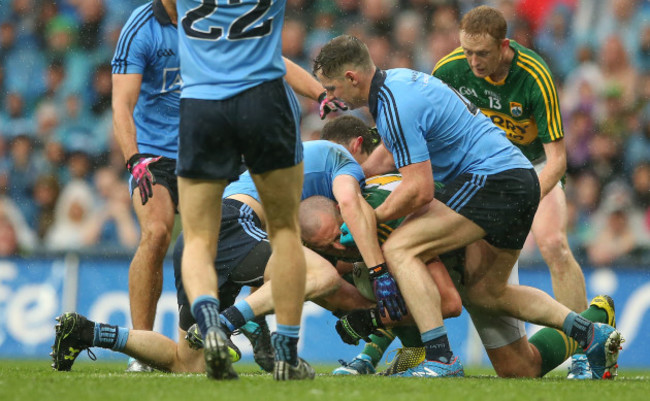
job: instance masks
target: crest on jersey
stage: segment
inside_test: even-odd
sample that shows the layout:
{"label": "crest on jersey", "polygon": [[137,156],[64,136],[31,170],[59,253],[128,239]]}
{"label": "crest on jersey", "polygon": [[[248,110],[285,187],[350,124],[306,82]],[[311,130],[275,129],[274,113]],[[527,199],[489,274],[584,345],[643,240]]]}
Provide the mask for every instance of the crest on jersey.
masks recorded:
{"label": "crest on jersey", "polygon": [[514,117],[520,117],[523,113],[523,107],[520,103],[514,102],[510,102],[510,107],[511,115]]}

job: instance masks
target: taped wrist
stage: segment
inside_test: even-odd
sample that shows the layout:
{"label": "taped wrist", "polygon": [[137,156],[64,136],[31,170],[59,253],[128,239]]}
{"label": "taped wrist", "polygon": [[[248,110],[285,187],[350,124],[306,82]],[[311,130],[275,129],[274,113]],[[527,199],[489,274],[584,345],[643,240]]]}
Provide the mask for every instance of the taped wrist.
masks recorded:
{"label": "taped wrist", "polygon": [[369,268],[369,275],[370,279],[374,279],[384,274],[385,273],[389,273],[386,262],[384,262],[380,264],[373,267]]}

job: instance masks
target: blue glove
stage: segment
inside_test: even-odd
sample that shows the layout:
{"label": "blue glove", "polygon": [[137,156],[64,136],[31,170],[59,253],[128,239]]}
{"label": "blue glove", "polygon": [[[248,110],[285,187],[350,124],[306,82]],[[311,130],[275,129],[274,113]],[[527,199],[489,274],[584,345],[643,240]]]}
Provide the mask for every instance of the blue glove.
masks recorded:
{"label": "blue glove", "polygon": [[385,262],[370,269],[370,278],[372,281],[372,290],[375,294],[375,298],[377,298],[377,306],[382,316],[386,317],[386,311],[388,311],[388,316],[393,320],[402,320],[402,316],[407,315],[406,305],[395,280],[388,271],[388,269]]}
{"label": "blue glove", "polygon": [[349,229],[346,224],[344,222],[340,228],[341,234],[340,241],[341,245],[343,245],[347,247],[356,245],[353,237]]}

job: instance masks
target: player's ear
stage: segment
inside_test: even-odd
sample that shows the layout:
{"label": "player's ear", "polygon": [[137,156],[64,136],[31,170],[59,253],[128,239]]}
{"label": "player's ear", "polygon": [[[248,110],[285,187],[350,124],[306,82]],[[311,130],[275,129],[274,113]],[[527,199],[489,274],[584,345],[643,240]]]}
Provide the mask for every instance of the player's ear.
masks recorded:
{"label": "player's ear", "polygon": [[510,39],[506,38],[501,41],[501,50],[506,50],[510,45]]}
{"label": "player's ear", "polygon": [[349,70],[345,72],[344,76],[346,80],[350,81],[351,84],[355,86],[358,84],[358,79],[356,71]]}

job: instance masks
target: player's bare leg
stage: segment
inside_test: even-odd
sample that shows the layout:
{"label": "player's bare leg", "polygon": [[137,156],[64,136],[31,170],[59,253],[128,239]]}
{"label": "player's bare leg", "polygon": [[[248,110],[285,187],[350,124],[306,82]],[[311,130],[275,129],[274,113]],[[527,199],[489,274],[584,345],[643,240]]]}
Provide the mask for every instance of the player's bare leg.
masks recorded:
{"label": "player's bare leg", "polygon": [[267,265],[267,269],[271,282],[272,296],[275,307],[278,331],[272,335],[272,342],[276,351],[276,368],[274,372],[274,378],[286,380],[284,365],[291,365],[295,368],[302,365],[297,356],[297,342],[305,293],[306,265],[304,253],[299,251],[302,247],[298,216],[298,209],[302,192],[303,174],[303,163],[291,167],[275,170],[260,174],[251,174],[257,189],[263,206],[272,253]]}
{"label": "player's bare leg", "polygon": [[549,268],[551,275],[554,295],[558,301],[572,310],[577,312],[587,309],[587,300],[584,275],[579,265],[575,259],[568,244],[566,229],[567,223],[567,216],[566,199],[563,189],[556,185],[541,201],[533,221],[531,229],[542,255]]}
{"label": "player's bare leg", "polygon": [[184,287],[191,305],[192,313],[196,320],[204,340],[204,356],[206,363],[206,372],[209,378],[218,379],[237,379],[237,374],[232,368],[226,336],[220,328],[219,315],[218,286],[217,276],[214,268],[221,218],[221,198],[227,182],[223,180],[203,180],[178,177],[180,211],[184,233],[184,248],[181,268]]}
{"label": "player's bare leg", "polygon": [[175,215],[175,207],[167,188],[157,184],[153,188],[154,194],[148,201],[146,205],[142,205],[138,188],[134,189],[133,204],[141,229],[141,236],[139,244],[129,268],[129,295],[131,316],[133,328],[139,330],[152,330],[158,302],[162,289],[163,278],[162,271],[163,260],[170,244]]}
{"label": "player's bare leg", "polygon": [[[306,264],[306,276],[304,301],[322,297],[326,297],[339,289],[342,281],[335,268],[326,260],[319,255],[307,248],[302,247],[305,256]],[[273,281],[271,280],[260,287],[249,295],[245,299],[256,316],[258,316],[270,313],[274,310],[274,298],[272,294],[272,285]]]}
{"label": "player's bare leg", "polygon": [[466,245],[485,235],[484,231],[475,224],[464,217],[454,212],[442,203],[434,199],[430,204],[408,218],[391,235],[383,246],[384,255],[386,259],[390,270],[402,290],[403,297],[421,332],[423,333],[443,325],[441,306],[440,293],[432,277],[423,260],[430,260],[441,254]]}
{"label": "player's bare leg", "polygon": [[528,342],[528,338],[525,336],[513,343],[494,349],[486,349],[487,354],[496,372],[499,377],[509,377],[513,378],[520,377],[530,377],[528,378],[540,377],[541,373],[541,357],[539,352],[535,346]]}

